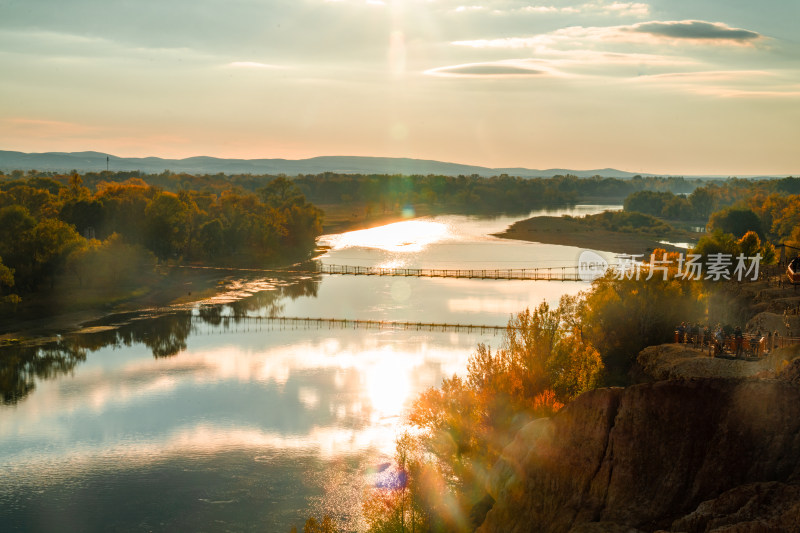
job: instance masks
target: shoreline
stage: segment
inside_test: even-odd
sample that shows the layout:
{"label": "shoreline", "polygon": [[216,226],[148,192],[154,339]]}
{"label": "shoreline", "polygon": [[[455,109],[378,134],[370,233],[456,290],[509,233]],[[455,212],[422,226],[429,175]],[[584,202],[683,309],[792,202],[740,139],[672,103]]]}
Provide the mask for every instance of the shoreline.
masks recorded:
{"label": "shoreline", "polygon": [[431,205],[427,203],[411,204],[413,214],[409,216],[403,213],[403,209],[391,209],[373,213],[367,211],[367,206],[360,204],[351,205],[339,204],[318,204],[325,214],[323,222],[323,234],[328,234],[359,230],[421,217],[441,215],[457,215],[492,216],[500,214],[525,216],[534,210],[560,209],[566,207],[574,207],[582,205],[621,205],[625,197],[587,196],[569,203],[545,206],[535,206],[528,210],[517,212],[512,212],[492,210],[484,211],[470,211],[453,207]]}
{"label": "shoreline", "polygon": [[[264,273],[248,273],[242,270],[218,268],[185,268],[167,267],[171,270],[151,286],[137,288],[131,296],[117,300],[109,300],[92,307],[56,310],[50,315],[6,319],[0,330],[0,345],[38,344],[56,339],[57,335],[73,333],[82,329],[86,323],[93,323],[121,313],[142,313],[197,304],[206,301],[213,302],[245,284],[265,279]],[[613,233],[605,230],[597,231],[565,232],[560,228],[539,230],[528,227],[540,219],[565,220],[560,217],[536,217],[516,222],[504,232],[493,235],[503,238],[589,248],[622,253],[634,253],[644,245],[672,248],[659,244],[654,240],[627,233],[619,233],[613,238]],[[438,214],[440,212],[424,205],[414,206],[414,217],[403,216],[402,212],[388,212],[356,219],[343,218],[341,210],[333,223],[324,226],[324,234],[352,231]],[[27,313],[35,315],[38,308],[52,310],[51,302],[59,300],[58,296],[33,295],[28,305]],[[76,301],[68,295],[60,297],[68,301]]]}
{"label": "shoreline", "polygon": [[516,222],[504,231],[493,235],[501,238],[531,242],[560,245],[624,254],[648,253],[657,248],[661,248],[670,251],[681,251],[686,249],[663,243],[658,240],[682,241],[693,237],[685,232],[672,235],[655,236],[646,234],[614,231],[602,228],[587,227],[581,219],[561,217],[540,216]]}
{"label": "shoreline", "polygon": [[[0,346],[11,345],[38,344],[56,339],[59,335],[76,332],[83,328],[84,324],[122,313],[144,313],[151,309],[178,306],[201,301],[211,296],[223,293],[230,281],[226,282],[226,278],[231,278],[229,274],[218,272],[211,273],[207,272],[180,272],[173,270],[167,274],[143,294],[124,299],[115,303],[105,303],[92,308],[68,309],[44,316],[6,319],[0,334]],[[47,301],[39,295],[34,295],[30,308],[25,311],[30,312],[47,305]]]}
{"label": "shoreline", "polygon": [[263,288],[266,276],[262,273],[248,273],[231,269],[210,269],[172,268],[170,272],[143,295],[126,299],[114,304],[106,304],[92,308],[67,310],[50,315],[33,318],[9,319],[0,332],[0,347],[11,346],[39,345],[58,340],[61,336],[78,333],[94,324],[106,321],[115,316],[128,315],[145,316],[184,310],[195,305],[205,303],[226,303],[242,299]]}

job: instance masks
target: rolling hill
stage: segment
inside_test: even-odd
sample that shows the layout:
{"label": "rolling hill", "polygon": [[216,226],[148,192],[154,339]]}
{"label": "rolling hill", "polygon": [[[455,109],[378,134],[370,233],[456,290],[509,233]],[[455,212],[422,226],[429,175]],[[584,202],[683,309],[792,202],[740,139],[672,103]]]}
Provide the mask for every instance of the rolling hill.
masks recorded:
{"label": "rolling hill", "polygon": [[595,176],[629,178],[636,174],[609,168],[589,170],[506,168],[492,168],[437,161],[405,158],[338,156],[327,156],[296,160],[280,159],[229,159],[201,156],[182,159],[166,159],[154,157],[138,158],[124,158],[98,152],[63,152],[29,153],[10,151],[0,151],[0,170],[7,172],[17,169],[64,172],[75,170],[82,172],[105,171],[108,156],[108,169],[115,171],[126,171],[137,170],[148,173],[159,173],[165,170],[190,173],[261,174],[317,174],[325,172],[373,174],[431,174],[456,176],[476,174],[486,176],[505,174],[524,177],[551,177],[555,175],[571,174],[582,178]]}

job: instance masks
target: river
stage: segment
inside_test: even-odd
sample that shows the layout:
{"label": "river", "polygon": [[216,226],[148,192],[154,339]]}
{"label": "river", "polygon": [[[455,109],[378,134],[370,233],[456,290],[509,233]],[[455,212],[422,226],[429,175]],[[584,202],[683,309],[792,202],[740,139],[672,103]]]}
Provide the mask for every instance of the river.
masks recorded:
{"label": "river", "polygon": [[[328,324],[267,321],[256,317],[307,317],[504,326],[512,313],[589,288],[583,283],[343,276],[247,280],[244,298],[182,309],[152,317],[118,317],[116,326],[95,328],[43,348],[3,348],[0,417],[0,518],[1,531],[249,531],[286,532],[309,516],[331,514],[346,531],[362,530],[358,512],[364,489],[377,482],[391,459],[404,411],[419,393],[455,373],[464,373],[466,360],[479,342],[498,346],[502,336],[493,330],[439,330],[435,328],[343,328]],[[322,263],[365,266],[481,269],[574,266],[581,249],[492,238],[516,220],[539,214],[589,214],[621,206],[578,206],[567,209],[534,212],[524,217],[434,216],[360,231],[320,237]]]}

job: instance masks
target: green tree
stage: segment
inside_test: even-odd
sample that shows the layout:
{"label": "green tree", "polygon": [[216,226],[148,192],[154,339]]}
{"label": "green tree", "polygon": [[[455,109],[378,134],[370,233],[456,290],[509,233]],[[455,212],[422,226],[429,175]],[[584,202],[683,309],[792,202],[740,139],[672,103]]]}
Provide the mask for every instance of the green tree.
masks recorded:
{"label": "green tree", "polygon": [[662,216],[665,205],[673,199],[674,195],[668,192],[659,192],[646,190],[636,192],[631,194],[624,199],[623,207],[625,211],[633,211],[656,216]]}
{"label": "green tree", "polygon": [[259,190],[259,194],[265,204],[277,209],[282,209],[298,203],[304,203],[305,199],[301,191],[293,182],[282,176],[279,176],[270,181],[266,186]]}
{"label": "green tree", "polygon": [[47,218],[36,221],[23,206],[10,206],[0,210],[0,257],[4,258],[6,264],[14,269],[16,282],[22,289],[35,290],[40,283],[48,279],[52,282],[53,277],[62,266],[71,250],[83,240],[73,227],[59,220]]}
{"label": "green tree", "polygon": [[215,260],[220,259],[223,253],[224,247],[224,231],[222,222],[218,217],[202,224],[199,229],[198,241],[204,258]]}
{"label": "green tree", "polygon": [[102,227],[105,215],[103,203],[91,198],[83,198],[79,199],[70,199],[62,204],[59,214],[60,219],[74,226],[79,233],[84,234],[88,231],[98,231]]}
{"label": "green tree", "polygon": [[159,193],[148,204],[145,210],[145,241],[148,248],[156,254],[162,260],[170,258],[181,253],[185,248],[190,227],[190,213],[186,205],[175,195],[171,193]]}
{"label": "green tree", "polygon": [[725,233],[729,233],[733,235],[737,238],[741,238],[749,231],[754,231],[758,234],[760,238],[764,237],[760,219],[757,214],[750,209],[738,207],[729,207],[716,212],[712,214],[709,220],[709,228],[712,230],[720,230]]}
{"label": "green tree", "polygon": [[710,215],[713,208],[713,197],[708,189],[700,187],[694,190],[689,196],[689,201],[698,217],[706,220]]}
{"label": "green tree", "polygon": [[11,293],[10,290],[15,286],[14,270],[4,265],[0,256],[0,309],[7,307],[16,308],[16,306],[21,300],[18,295]]}
{"label": "green tree", "polygon": [[710,254],[721,254],[735,257],[740,251],[737,241],[733,234],[724,232],[720,229],[716,229],[713,233],[707,234],[701,238],[692,250],[692,253],[703,256],[703,263],[708,264]]}
{"label": "green tree", "polygon": [[43,219],[30,231],[31,247],[33,254],[33,288],[43,281],[49,280],[52,286],[55,275],[62,269],[69,254],[85,240],[75,231],[74,227],[62,221],[54,219]]}
{"label": "green tree", "polygon": [[98,262],[99,249],[101,246],[101,242],[95,239],[91,239],[73,249],[66,259],[65,268],[68,272],[74,275],[78,281],[80,287],[83,287],[84,281],[91,278],[97,281],[97,274],[96,265]]}
{"label": "green tree", "polygon": [[133,178],[121,183],[112,183],[102,182],[98,184],[98,191],[95,195],[95,199],[101,202],[104,208],[103,221],[103,230],[97,237],[105,237],[115,232],[125,237],[128,242],[139,244],[144,243],[146,227],[144,223],[146,219],[145,210],[152,197],[158,192],[140,179]]}
{"label": "green tree", "polygon": [[[676,325],[684,321],[698,321],[705,315],[704,296],[701,282],[673,279],[664,280],[659,275],[647,280],[646,274],[637,279],[617,279],[612,273],[595,281],[580,310],[583,337],[600,352],[606,371],[605,381],[610,384],[628,384],[627,374],[640,351],[648,346],[669,342]],[[661,256],[657,249],[657,258]]]}
{"label": "green tree", "polygon": [[31,262],[33,252],[30,247],[29,233],[36,225],[36,220],[27,209],[19,205],[11,205],[0,209],[0,257],[4,257],[6,264],[16,268],[26,269]]}

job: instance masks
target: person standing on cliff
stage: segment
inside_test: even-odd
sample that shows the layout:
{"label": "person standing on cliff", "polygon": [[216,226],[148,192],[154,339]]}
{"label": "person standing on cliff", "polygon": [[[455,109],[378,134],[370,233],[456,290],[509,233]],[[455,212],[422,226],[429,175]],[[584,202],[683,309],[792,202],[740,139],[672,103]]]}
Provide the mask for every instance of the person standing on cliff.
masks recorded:
{"label": "person standing on cliff", "polygon": [[739,359],[741,357],[743,350],[743,337],[741,327],[736,326],[734,330],[735,355]]}
{"label": "person standing on cliff", "polygon": [[715,343],[714,350],[714,355],[722,355],[724,348],[724,333],[720,324],[717,324],[714,334]]}

